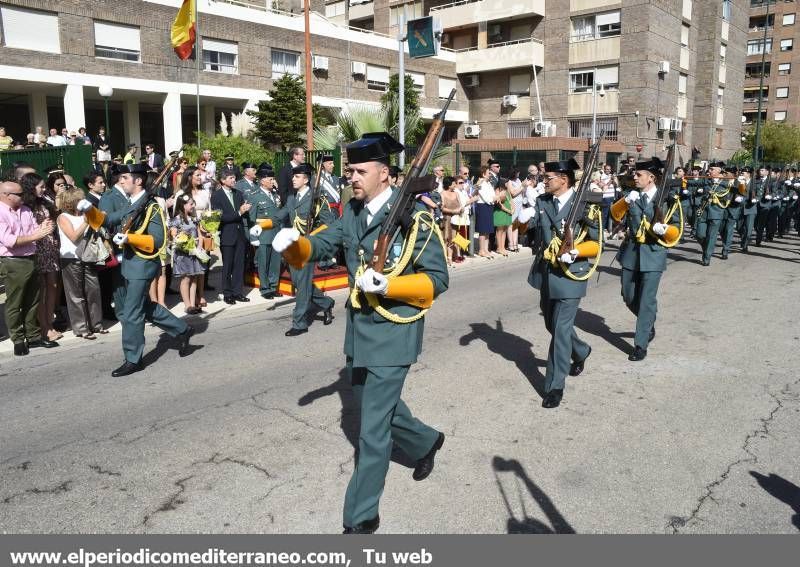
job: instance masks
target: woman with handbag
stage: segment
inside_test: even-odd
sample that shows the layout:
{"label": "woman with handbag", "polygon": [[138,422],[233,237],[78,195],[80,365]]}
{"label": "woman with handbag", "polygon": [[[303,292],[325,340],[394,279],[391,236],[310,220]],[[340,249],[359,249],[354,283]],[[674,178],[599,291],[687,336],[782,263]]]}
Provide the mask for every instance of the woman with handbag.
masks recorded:
{"label": "woman with handbag", "polygon": [[57,198],[57,206],[62,211],[57,220],[60,239],[60,263],[71,328],[75,336],[90,340],[96,339],[96,332],[104,334],[109,332],[103,329],[101,296],[97,272],[98,263],[103,263],[110,253],[105,243],[97,232],[91,230],[83,214],[77,213],[77,203],[85,197],[82,190],[73,188],[60,193]]}
{"label": "woman with handbag", "polygon": [[[195,221],[199,221],[203,211],[210,210],[211,206],[210,202],[211,192],[203,186],[205,175],[204,170],[196,167],[188,167],[184,173],[181,182],[181,192],[191,197],[195,204],[195,211],[194,215]],[[208,266],[206,264],[204,276],[197,285],[196,298],[196,306],[202,308],[207,307],[207,302],[204,296],[206,289],[213,290],[214,288],[208,284]],[[198,226],[199,240],[201,247],[209,253],[213,248],[213,239],[212,235]]]}

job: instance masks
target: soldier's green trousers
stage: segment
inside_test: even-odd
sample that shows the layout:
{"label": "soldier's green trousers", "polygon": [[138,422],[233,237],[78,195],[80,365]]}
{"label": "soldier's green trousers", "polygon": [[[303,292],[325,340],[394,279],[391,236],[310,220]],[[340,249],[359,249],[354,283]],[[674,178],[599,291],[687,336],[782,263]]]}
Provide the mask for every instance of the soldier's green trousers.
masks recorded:
{"label": "soldier's green trousers", "polygon": [[261,244],[256,248],[255,256],[260,284],[259,289],[261,296],[271,293],[276,293],[278,289],[281,261],[281,255],[272,248],[271,244]]}
{"label": "soldier's green trousers", "polygon": [[393,443],[397,445],[411,460],[419,460],[429,452],[438,438],[438,432],[415,418],[400,397],[409,366],[389,367],[352,367],[352,358],[347,358],[347,366],[356,402],[360,407],[360,428],[358,454],[354,470],[346,491],[343,515],[344,526],[352,526],[371,519],[378,515],[379,503],[390,461]]}
{"label": "soldier's green trousers", "polygon": [[545,391],[549,392],[554,389],[564,389],[566,379],[572,360],[577,361],[585,359],[590,354],[590,347],[578,337],[574,327],[574,323],[581,298],[555,299],[549,299],[543,290],[540,296],[540,307],[544,315],[546,329],[551,335],[545,378]]}
{"label": "soldier's green trousers", "polygon": [[734,233],[742,215],[740,213],[739,216],[726,216],[723,222],[722,231],[722,235],[723,247],[722,252],[727,255],[729,253],[732,246]]}
{"label": "soldier's green trousers", "polygon": [[716,219],[702,220],[698,221],[696,229],[696,236],[702,247],[703,252],[702,257],[704,263],[710,263],[716,244],[717,238],[720,231],[722,221]]}
{"label": "soldier's green trousers", "polygon": [[5,320],[10,339],[15,344],[22,344],[26,339],[33,341],[41,339],[41,331],[37,316],[37,312],[40,300],[40,283],[33,256],[23,258],[0,258],[0,273],[5,281],[6,292],[5,313]]}
{"label": "soldier's green trousers", "polygon": [[116,290],[115,300],[120,302],[116,310],[122,329],[122,344],[125,360],[134,364],[141,362],[145,341],[144,334],[145,320],[149,321],[169,334],[174,337],[184,332],[187,328],[187,324],[161,305],[151,301],[148,293],[151,279],[136,279],[134,280],[124,280],[125,284]]}
{"label": "soldier's green trousers", "polygon": [[323,311],[333,307],[334,303],[333,299],[323,294],[313,283],[314,263],[307,263],[303,268],[298,270],[290,267],[290,272],[292,281],[295,288],[295,305],[293,313],[293,328],[300,329],[307,329],[309,325],[308,320],[308,314],[310,309],[314,306]]}
{"label": "soldier's green trousers", "polygon": [[747,250],[754,231],[756,216],[754,213],[749,215],[743,215],[741,226],[742,226],[741,243],[742,250],[746,251]]}
{"label": "soldier's green trousers", "polygon": [[657,293],[662,273],[658,271],[646,272],[640,272],[623,268],[621,277],[623,300],[632,313],[637,317],[634,344],[646,350],[649,343],[649,337],[656,320],[657,310]]}

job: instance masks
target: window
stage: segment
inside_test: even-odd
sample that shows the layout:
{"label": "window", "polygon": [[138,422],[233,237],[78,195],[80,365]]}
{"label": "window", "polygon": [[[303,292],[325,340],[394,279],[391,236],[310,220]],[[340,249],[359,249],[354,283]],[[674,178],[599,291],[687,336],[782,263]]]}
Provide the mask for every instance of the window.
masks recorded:
{"label": "window", "polygon": [[782,39],[780,42],[780,51],[782,52],[787,51],[791,51],[793,48],[793,39]]}
{"label": "window", "polygon": [[720,46],[720,65],[725,65],[726,61],[726,52],[727,50],[726,45],[722,44]]}
{"label": "window", "polygon": [[681,47],[688,47],[689,45],[690,26],[686,24],[682,24],[681,31]]}
{"label": "window", "polygon": [[731,0],[723,0],[722,5],[722,16],[724,20],[729,21],[731,20]]}
{"label": "window", "polygon": [[777,121],[785,121],[787,117],[787,111],[775,111],[774,114],[774,120]]}
{"label": "window", "polygon": [[747,45],[747,55],[759,55],[765,52],[768,54],[771,53],[772,39],[768,38],[765,42],[761,39],[748,40]]}
{"label": "window", "polygon": [[95,21],[94,25],[95,43],[95,57],[111,58],[126,61],[138,62],[140,58],[140,31],[138,27],[100,22]]}
{"label": "window", "polygon": [[[596,124],[596,132],[598,136],[603,131],[606,140],[618,140],[618,118],[614,117],[602,118],[598,116]],[[583,138],[591,138],[592,130],[592,119],[569,120],[570,137]]]}
{"label": "window", "polygon": [[392,6],[390,6],[390,26],[398,26],[403,14],[404,7],[405,11],[406,21],[417,18],[423,17],[423,9],[421,0],[418,0],[413,2],[409,3]]}
{"label": "window", "polygon": [[345,2],[346,1],[342,0],[337,2],[331,3],[325,5],[325,17],[332,18],[332,17],[343,16],[345,13]]}
{"label": "window", "polygon": [[620,10],[609,12],[572,18],[572,32],[571,41],[578,41],[619,36],[621,32]]}
{"label": "window", "polygon": [[678,79],[678,93],[686,95],[687,91],[687,87],[688,75],[681,73]]}
{"label": "window", "polygon": [[570,82],[569,93],[575,93],[588,92],[592,90],[594,82],[594,70],[582,70],[580,71],[576,71],[570,72]]}
{"label": "window", "polygon": [[286,74],[296,75],[300,75],[300,55],[298,52],[284,51],[276,49],[271,49],[272,76],[273,79],[279,78]]}
{"label": "window", "polygon": [[237,74],[238,44],[203,38],[202,43],[204,70],[218,72],[233,74]]}
{"label": "window", "polygon": [[408,74],[412,79],[414,83],[414,88],[416,91],[421,93],[424,92],[425,84],[425,74],[423,73],[410,72],[406,74]]}
{"label": "window", "polygon": [[791,63],[782,63],[778,65],[778,75],[789,75],[791,72]]}
{"label": "window", "polygon": [[599,89],[601,85],[605,89],[617,89],[619,81],[619,66],[610,66],[600,67],[593,69],[585,69],[575,70],[570,72],[570,93],[591,92],[596,80]]}
{"label": "window", "polygon": [[12,48],[24,49],[54,53],[60,53],[60,35],[58,18],[57,14],[2,5],[0,9],[0,17],[3,35],[3,45]]}
{"label": "window", "polygon": [[531,80],[530,73],[526,72],[525,73],[511,74],[509,77],[509,86],[508,90],[509,94],[526,95],[530,94],[530,84]]}
{"label": "window", "polygon": [[795,21],[795,13],[790,13],[792,14],[785,14],[784,13],[782,22],[783,26],[794,25]]}
{"label": "window", "polygon": [[779,99],[782,98],[788,98],[789,94],[789,88],[787,87],[777,87],[775,93],[775,97]]}
{"label": "window", "polygon": [[717,93],[717,105],[721,107],[722,105],[723,107],[724,89],[722,88],[718,88]]}
{"label": "window", "polygon": [[438,87],[438,96],[445,99],[449,97],[451,91],[456,88],[456,79],[444,78],[440,77]]}
{"label": "window", "polygon": [[367,88],[371,90],[386,91],[389,83],[390,72],[388,67],[377,66],[368,64],[366,77],[367,81]]}
{"label": "window", "polygon": [[601,84],[606,89],[617,89],[619,82],[619,66],[614,66],[598,67],[595,71],[595,79],[598,84],[598,88]]}
{"label": "window", "polygon": [[[762,75],[762,66],[760,62],[758,63],[751,63],[746,65],[745,72],[745,78],[760,78]],[[765,62],[763,69],[763,74],[764,78],[768,78],[770,76],[771,68],[771,62]]]}
{"label": "window", "polygon": [[527,120],[522,121],[509,121],[507,124],[507,138],[527,138],[531,136],[531,122]]}
{"label": "window", "polygon": [[744,97],[743,101],[746,103],[757,103],[760,97],[762,101],[767,101],[769,93],[769,87],[765,86],[761,92],[761,96],[759,96],[759,91],[758,87],[745,87],[744,92]]}
{"label": "window", "polygon": [[716,129],[715,132],[715,140],[714,145],[715,149],[719,149],[722,147],[723,135],[723,130],[721,129]]}

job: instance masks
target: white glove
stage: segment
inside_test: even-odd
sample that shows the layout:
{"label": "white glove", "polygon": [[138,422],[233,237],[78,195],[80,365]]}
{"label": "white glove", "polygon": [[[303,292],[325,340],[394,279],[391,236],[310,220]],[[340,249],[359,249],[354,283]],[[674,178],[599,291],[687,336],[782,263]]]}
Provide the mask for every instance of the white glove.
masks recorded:
{"label": "white glove", "polygon": [[754,204],[758,202],[759,201],[755,198],[753,198],[749,201]]}
{"label": "white glove", "polygon": [[123,244],[127,243],[128,239],[128,235],[124,233],[118,233],[116,234],[115,234],[112,240],[114,244],[118,246],[122,246]]}
{"label": "white glove", "polygon": [[785,183],[783,184],[787,185],[791,185],[793,183],[789,180],[787,180],[783,182]]}
{"label": "white glove", "polygon": [[683,195],[688,195],[689,193],[688,189],[683,189],[682,192]]}
{"label": "white glove", "polygon": [[639,191],[633,190],[625,197],[625,203],[626,201],[629,205],[637,201],[640,197]]}
{"label": "white glove", "polygon": [[698,188],[696,192],[699,194],[702,194],[704,192],[703,188]]}
{"label": "white glove", "polygon": [[523,207],[520,212],[518,217],[518,221],[523,224],[527,224],[533,216],[535,211],[535,207],[529,206],[531,207]]}
{"label": "white glove", "polygon": [[741,196],[736,196],[734,199],[735,202],[739,203],[743,202],[743,197]]}
{"label": "white glove", "polygon": [[356,286],[364,292],[382,295],[385,295],[388,288],[388,279],[382,274],[375,272],[372,268],[368,268],[355,282]]}
{"label": "white glove", "polygon": [[91,202],[89,200],[85,199],[81,199],[78,203],[76,209],[79,213],[84,213],[91,209],[93,206]]}
{"label": "white glove", "polygon": [[561,263],[570,264],[574,263],[577,257],[578,253],[578,249],[574,249],[569,252],[570,253],[562,254],[559,259]]}
{"label": "white glove", "polygon": [[764,199],[768,201],[772,200],[772,196],[770,195],[766,195],[765,194]]}
{"label": "white glove", "polygon": [[796,194],[792,196],[793,201],[794,200],[798,200],[798,195]]}
{"label": "white glove", "polygon": [[251,240],[250,243],[253,246],[258,247],[260,244],[259,240]]}
{"label": "white glove", "polygon": [[281,253],[287,249],[290,245],[298,240],[300,236],[300,232],[293,228],[283,228],[275,236],[272,243],[273,248],[276,252]]}
{"label": "white glove", "polygon": [[260,236],[263,230],[260,225],[256,224],[256,225],[252,227],[249,231],[250,235],[256,239]]}
{"label": "white glove", "polygon": [[790,199],[788,196],[786,197],[783,198],[784,201],[788,201]]}
{"label": "white glove", "polygon": [[663,236],[666,232],[668,226],[667,224],[659,223],[654,223],[652,226],[653,233],[654,233],[659,236]]}

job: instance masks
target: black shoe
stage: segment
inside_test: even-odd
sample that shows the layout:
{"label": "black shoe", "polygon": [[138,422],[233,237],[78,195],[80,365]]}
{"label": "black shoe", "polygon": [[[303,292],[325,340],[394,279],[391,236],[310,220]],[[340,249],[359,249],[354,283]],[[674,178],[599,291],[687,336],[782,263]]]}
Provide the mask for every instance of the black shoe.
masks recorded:
{"label": "black shoe", "polygon": [[628,357],[628,361],[640,361],[646,358],[647,354],[647,350],[640,347],[636,346],[633,353]]}
{"label": "black shoe", "polygon": [[542,402],[542,407],[550,409],[555,408],[559,406],[563,397],[563,389],[554,389],[548,392],[547,392]]}
{"label": "black shoe", "polygon": [[225,297],[224,300],[225,303],[230,305],[234,305],[236,302],[236,300],[232,297]]}
{"label": "black shoe", "polygon": [[748,252],[748,248],[747,246],[743,246],[741,251],[743,252],[741,253],[747,254]]}
{"label": "black shoe", "polygon": [[40,340],[28,341],[27,344],[27,348],[51,348],[58,347],[60,343],[46,339],[38,339]]}
{"label": "black shoe", "polygon": [[416,481],[422,481],[430,475],[434,467],[434,460],[436,452],[441,449],[445,439],[445,435],[440,432],[437,439],[428,453],[423,457],[417,461],[412,477]]}
{"label": "black shoe", "polygon": [[378,528],[380,524],[379,515],[372,519],[362,522],[352,527],[348,526],[344,526],[343,534],[353,535],[362,534],[373,534]]}
{"label": "black shoe", "polygon": [[187,329],[176,337],[179,339],[179,357],[185,357],[190,354],[189,349],[189,341],[191,337],[196,332],[192,326],[187,325]]}
{"label": "black shoe", "polygon": [[707,267],[710,265],[710,262],[706,260],[702,260],[702,266]]}
{"label": "black shoe", "polygon": [[584,369],[584,364],[586,360],[590,356],[591,352],[591,346],[589,352],[584,359],[572,363],[570,368],[569,375],[572,376],[577,376],[581,374]]}
{"label": "black shoe", "polygon": [[323,323],[324,325],[328,325],[332,324],[334,318],[332,312],[333,306],[330,307],[324,311],[323,316],[324,316]]}
{"label": "black shoe", "polygon": [[723,260],[727,260],[728,258],[728,253],[722,253],[721,258]]}
{"label": "black shoe", "polygon": [[29,354],[29,350],[25,343],[23,341],[22,343],[18,343],[14,344],[14,355],[17,356],[23,356]]}
{"label": "black shoe", "polygon": [[116,369],[112,373],[112,377],[121,377],[129,375],[142,370],[143,368],[141,362],[137,363],[131,363],[126,361],[123,365]]}
{"label": "black shoe", "polygon": [[234,300],[238,302],[250,302],[250,299],[243,295],[238,295],[234,297]]}
{"label": "black shoe", "polygon": [[262,294],[262,298],[267,299],[265,300],[270,300],[275,298],[275,293],[273,292],[268,292],[270,293]]}
{"label": "black shoe", "polygon": [[656,335],[656,331],[654,325],[651,329],[649,336],[648,342],[652,342],[654,339]]}
{"label": "black shoe", "polygon": [[292,328],[285,333],[285,336],[290,337],[292,337],[300,335],[308,332],[308,329],[301,329],[292,327]]}

